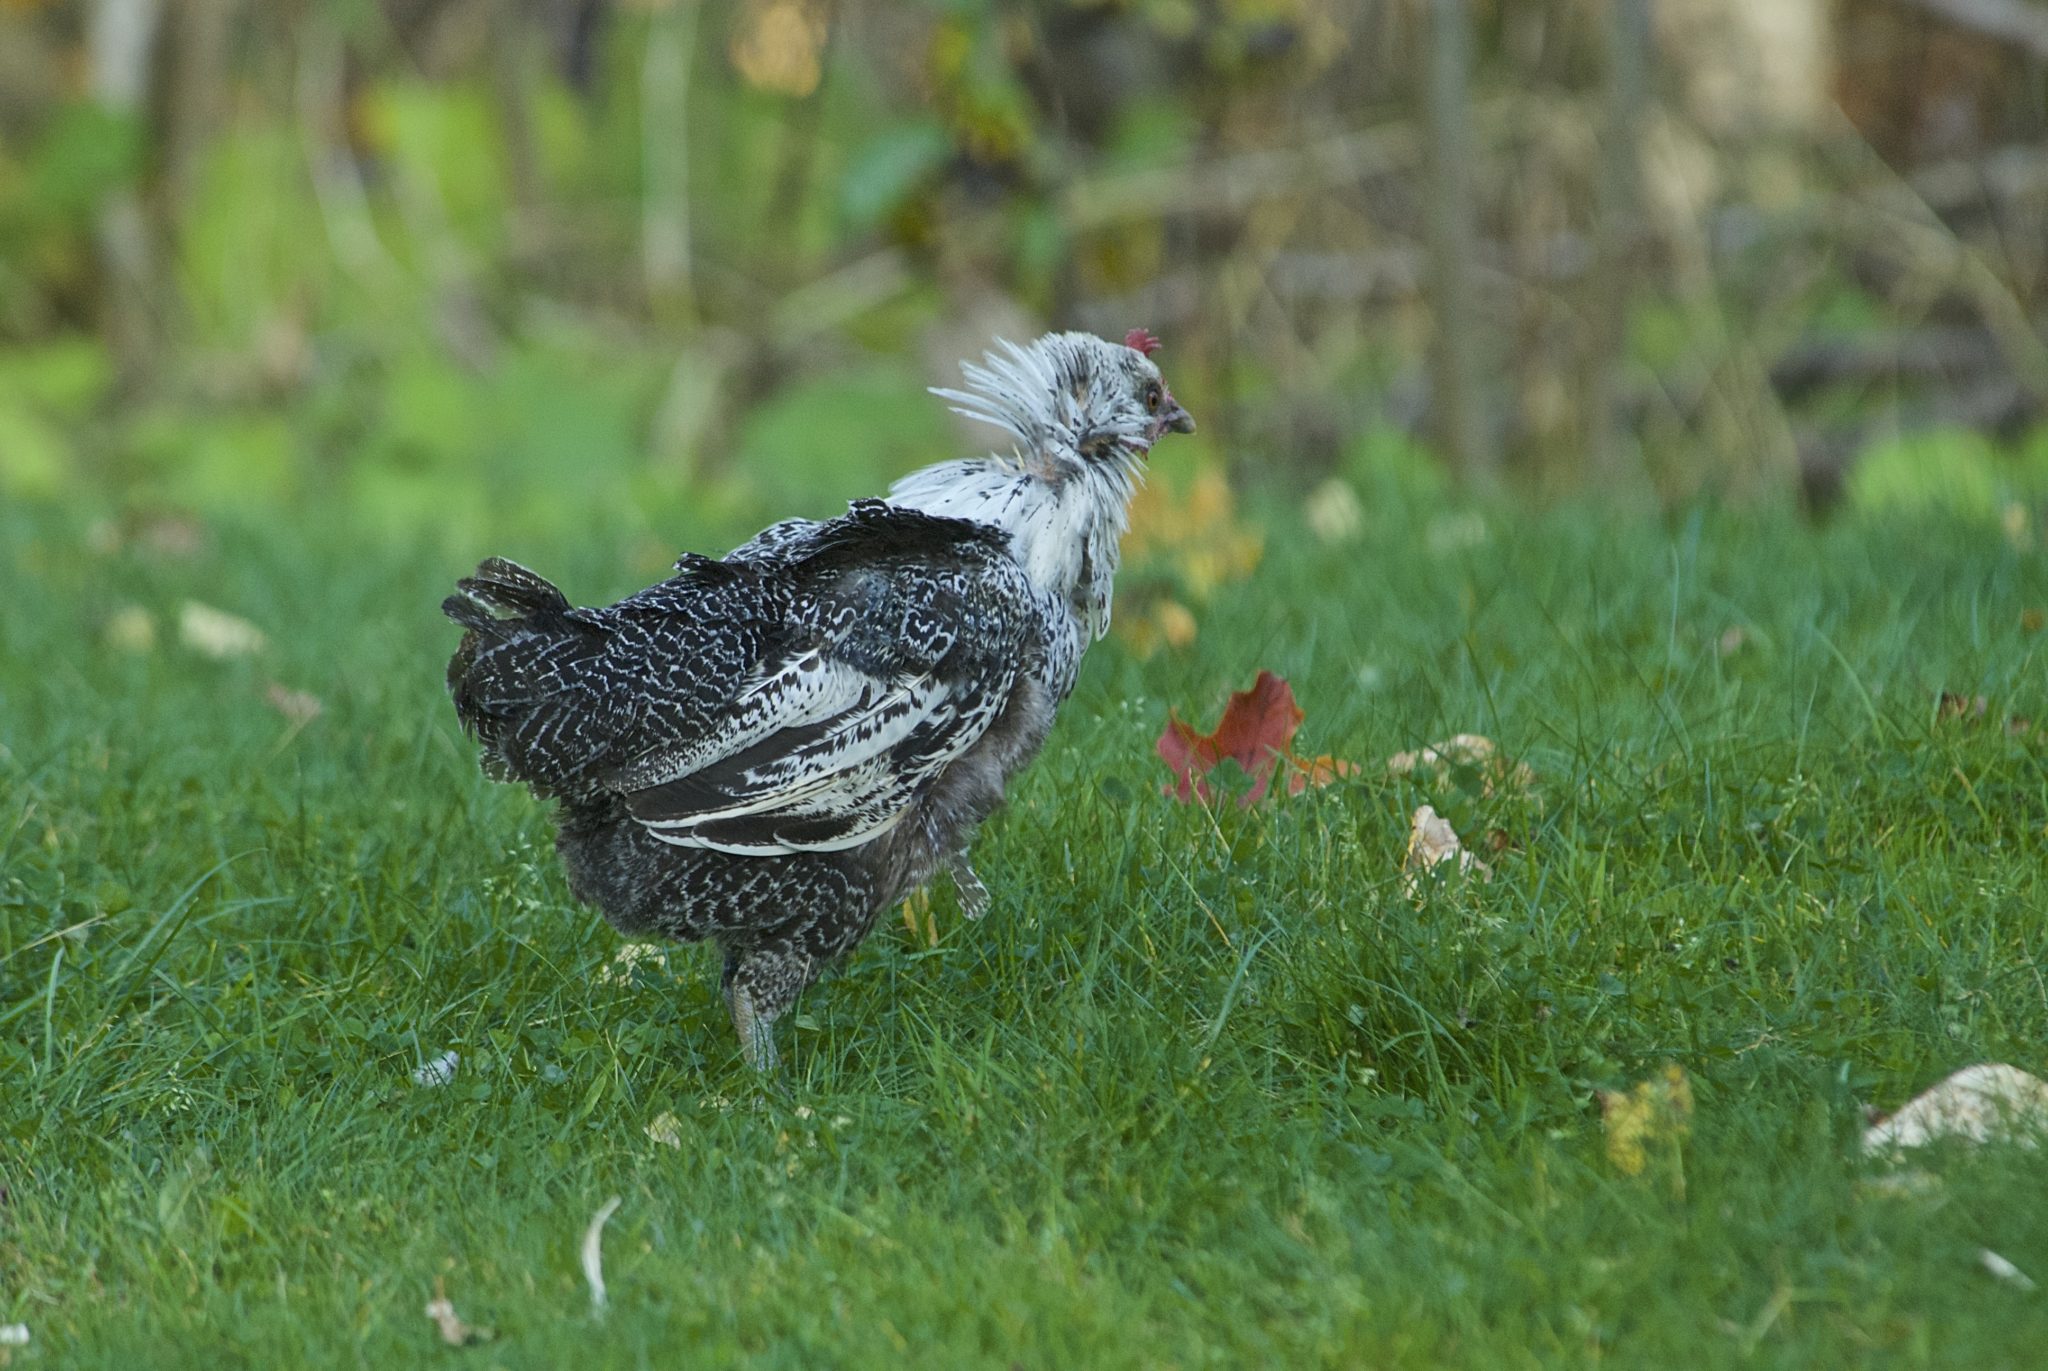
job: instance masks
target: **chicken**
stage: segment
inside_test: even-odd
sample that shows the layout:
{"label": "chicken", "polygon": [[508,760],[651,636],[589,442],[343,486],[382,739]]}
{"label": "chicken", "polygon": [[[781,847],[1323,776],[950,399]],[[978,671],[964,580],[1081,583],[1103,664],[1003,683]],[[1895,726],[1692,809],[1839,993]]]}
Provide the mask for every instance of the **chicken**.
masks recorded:
{"label": "chicken", "polygon": [[1088,643],[1107,631],[1119,537],[1149,449],[1166,432],[1194,429],[1149,358],[1157,340],[1135,329],[1121,346],[1083,333],[1054,334],[962,366],[969,389],[934,391],[961,414],[1005,431],[1009,452],[926,467],[835,519],[780,521],[719,560],[686,553],[671,578],[605,608],[577,608],[542,577],[503,559],[487,559],[442,606],[466,630],[447,671],[455,708],[493,779],[522,782],[557,805],[558,846],[573,892],[626,934],[718,942],[724,956],[721,986],[747,1064],[764,1071],[776,1064],[772,1025],[827,962],[858,945],[881,910],[945,871],[970,917],[981,917],[989,896],[966,860],[970,839],[1044,741]]}

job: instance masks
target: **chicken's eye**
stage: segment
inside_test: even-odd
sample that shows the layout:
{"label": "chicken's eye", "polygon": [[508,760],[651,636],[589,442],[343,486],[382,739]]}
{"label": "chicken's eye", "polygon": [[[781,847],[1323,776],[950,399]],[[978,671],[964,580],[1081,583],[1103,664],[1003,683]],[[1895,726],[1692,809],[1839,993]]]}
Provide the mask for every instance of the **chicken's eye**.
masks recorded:
{"label": "chicken's eye", "polygon": [[1144,403],[1147,411],[1156,413],[1162,401],[1162,392],[1160,387],[1156,382],[1147,384],[1144,393]]}

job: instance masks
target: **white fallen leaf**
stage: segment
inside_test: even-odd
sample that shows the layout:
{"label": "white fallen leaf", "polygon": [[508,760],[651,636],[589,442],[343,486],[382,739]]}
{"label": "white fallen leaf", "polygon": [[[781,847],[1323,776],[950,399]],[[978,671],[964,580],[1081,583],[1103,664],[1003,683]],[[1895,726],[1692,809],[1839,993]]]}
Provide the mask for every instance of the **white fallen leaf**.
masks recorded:
{"label": "white fallen leaf", "polygon": [[30,1329],[26,1323],[13,1323],[0,1326],[0,1346],[26,1346],[31,1340]]}
{"label": "white fallen leaf", "polygon": [[1405,892],[1411,900],[1420,898],[1423,878],[1436,867],[1447,862],[1454,862],[1459,873],[1476,873],[1483,879],[1490,879],[1490,868],[1464,847],[1452,826],[1429,805],[1425,804],[1416,810],[1411,821],[1411,834],[1402,866]]}
{"label": "white fallen leaf", "polygon": [[621,1197],[613,1196],[604,1203],[595,1214],[586,1229],[581,1248],[581,1264],[591,1290],[591,1300],[594,1312],[605,1310],[607,1303],[606,1287],[602,1271],[601,1237],[605,1224],[622,1203]]}
{"label": "white fallen leaf", "polygon": [[410,1074],[415,1085],[425,1087],[436,1087],[448,1085],[455,1077],[460,1061],[459,1053],[449,1050],[418,1067]]}
{"label": "white fallen leaf", "polygon": [[1304,518],[1311,532],[1321,541],[1328,544],[1350,543],[1363,529],[1364,512],[1356,491],[1351,484],[1340,477],[1331,477],[1310,493],[1304,504]]}
{"label": "white fallen leaf", "polygon": [[180,640],[184,645],[209,657],[220,659],[251,655],[263,649],[267,640],[263,631],[247,620],[201,603],[188,600],[181,607],[179,625]]}
{"label": "white fallen leaf", "polygon": [[437,1277],[435,1283],[435,1298],[424,1307],[423,1313],[435,1322],[442,1341],[451,1346],[463,1346],[492,1339],[495,1335],[494,1329],[469,1325],[458,1316],[452,1303],[446,1296],[442,1280]]}
{"label": "white fallen leaf", "polygon": [[1995,1277],[2025,1291],[2032,1291],[2037,1288],[2035,1282],[2009,1260],[1991,1249],[1985,1248],[1978,1252],[1979,1263]]}
{"label": "white fallen leaf", "polygon": [[1900,1199],[1934,1199],[1942,1194],[1942,1183],[1940,1177],[1918,1167],[1884,1172],[1865,1178],[1857,1183],[1858,1193]]}
{"label": "white fallen leaf", "polygon": [[1883,1120],[1864,1130],[1862,1148],[1866,1154],[1920,1146],[1938,1139],[1953,1138],[1979,1143],[1997,1139],[2016,1140],[2032,1146],[2034,1135],[2048,1130],[2048,1082],[2004,1063],[1977,1064],[1954,1073]]}
{"label": "white fallen leaf", "polygon": [[667,951],[662,944],[647,942],[628,942],[618,949],[609,963],[598,972],[599,984],[616,984],[631,980],[634,969],[643,962],[655,969],[666,970],[668,966]]}
{"label": "white fallen leaf", "polygon": [[268,704],[292,724],[302,727],[323,713],[323,705],[319,698],[305,691],[293,690],[273,681],[266,686],[265,697]]}
{"label": "white fallen leaf", "polygon": [[1442,513],[1433,517],[1425,528],[1425,545],[1432,555],[1442,557],[1469,550],[1484,544],[1488,538],[1488,529],[1484,517],[1476,511]]}
{"label": "white fallen leaf", "polygon": [[680,1121],[673,1111],[665,1111],[645,1127],[644,1131],[649,1138],[658,1143],[677,1149],[681,1148]]}
{"label": "white fallen leaf", "polygon": [[1389,775],[1410,776],[1423,772],[1437,785],[1447,783],[1453,768],[1461,766],[1473,768],[1481,773],[1483,795],[1492,795],[1498,783],[1517,791],[1531,789],[1537,780],[1534,771],[1525,763],[1509,763],[1491,739],[1482,735],[1462,733],[1419,749],[1392,754],[1386,762]]}

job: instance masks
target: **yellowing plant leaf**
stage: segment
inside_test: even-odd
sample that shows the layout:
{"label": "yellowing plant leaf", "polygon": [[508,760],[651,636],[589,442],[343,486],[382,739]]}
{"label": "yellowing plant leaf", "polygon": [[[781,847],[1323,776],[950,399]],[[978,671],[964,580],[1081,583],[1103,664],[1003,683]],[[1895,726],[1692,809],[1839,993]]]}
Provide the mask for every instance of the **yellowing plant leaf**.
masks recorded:
{"label": "yellowing plant leaf", "polygon": [[1674,1149],[1689,1135],[1693,1101],[1688,1076],[1674,1063],[1658,1075],[1641,1082],[1625,1092],[1601,1092],[1600,1098],[1608,1159],[1621,1173],[1632,1176],[1644,1173],[1652,1149]]}
{"label": "yellowing plant leaf", "polygon": [[901,908],[906,928],[913,940],[922,939],[928,947],[936,947],[938,940],[935,915],[929,887],[921,887],[914,890],[902,901]]}
{"label": "yellowing plant leaf", "polygon": [[[1113,621],[1120,637],[1145,653],[1163,644],[1180,647],[1193,640],[1194,610],[1222,585],[1243,579],[1259,566],[1263,551],[1263,537],[1237,519],[1234,494],[1219,467],[1203,468],[1180,493],[1164,480],[1142,486],[1131,504],[1129,531],[1122,544],[1126,592],[1120,596]],[[1155,584],[1160,572],[1172,578],[1170,592]],[[1155,612],[1155,604],[1172,607]]]}
{"label": "yellowing plant leaf", "polygon": [[1198,634],[1197,620],[1189,608],[1177,600],[1161,595],[1134,604],[1119,607],[1115,621],[1119,635],[1134,654],[1141,658],[1149,658],[1162,646],[1180,651],[1191,645]]}

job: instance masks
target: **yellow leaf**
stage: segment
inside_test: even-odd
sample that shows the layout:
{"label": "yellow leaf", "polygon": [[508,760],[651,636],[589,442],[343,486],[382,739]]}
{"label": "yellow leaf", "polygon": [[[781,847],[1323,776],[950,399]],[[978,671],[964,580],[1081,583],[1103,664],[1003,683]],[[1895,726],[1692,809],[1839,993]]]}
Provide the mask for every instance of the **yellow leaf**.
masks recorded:
{"label": "yellow leaf", "polygon": [[1641,1175],[1646,1168],[1651,1147],[1673,1147],[1689,1135],[1693,1103],[1689,1079],[1680,1066],[1671,1063],[1660,1074],[1639,1083],[1626,1092],[1603,1092],[1600,1096],[1608,1159],[1625,1175]]}
{"label": "yellow leaf", "polygon": [[130,604],[122,607],[109,618],[104,629],[104,640],[108,646],[120,651],[144,655],[154,649],[156,641],[156,631],[154,621],[148,611],[139,606]]}
{"label": "yellow leaf", "polygon": [[1212,465],[1196,474],[1184,492],[1175,492],[1167,481],[1154,482],[1143,487],[1132,502],[1129,532],[1122,546],[1126,562],[1170,568],[1189,597],[1200,603],[1221,585],[1244,578],[1259,566],[1263,551],[1263,537],[1237,519],[1234,495],[1221,469]]}
{"label": "yellow leaf", "polygon": [[794,98],[805,98],[815,91],[822,77],[822,57],[828,25],[826,9],[814,0],[751,0],[740,17],[730,49],[731,60],[751,86]]}

